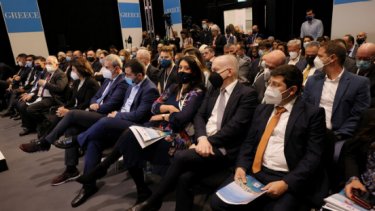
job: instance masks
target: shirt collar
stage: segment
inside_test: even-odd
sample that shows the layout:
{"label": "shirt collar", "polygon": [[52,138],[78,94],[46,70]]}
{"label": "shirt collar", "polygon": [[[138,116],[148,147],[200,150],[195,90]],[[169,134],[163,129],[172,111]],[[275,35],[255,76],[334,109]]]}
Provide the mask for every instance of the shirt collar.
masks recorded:
{"label": "shirt collar", "polygon": [[139,83],[134,86],[135,87],[140,87],[147,78],[147,75],[145,75],[144,79]]}
{"label": "shirt collar", "polygon": [[339,81],[341,79],[342,75],[344,72],[344,67],[341,71],[341,73],[337,76],[339,77],[337,77],[333,80],[329,79],[326,73],[325,77],[326,82],[327,80],[330,81]]}
{"label": "shirt collar", "polygon": [[[291,111],[296,100],[296,96],[294,99],[290,101],[286,104],[281,107],[284,107],[288,113],[289,112]],[[276,104],[275,107],[276,109]]]}
{"label": "shirt collar", "polygon": [[238,82],[237,78],[235,81],[234,81],[225,88],[226,91],[230,96],[233,91]]}

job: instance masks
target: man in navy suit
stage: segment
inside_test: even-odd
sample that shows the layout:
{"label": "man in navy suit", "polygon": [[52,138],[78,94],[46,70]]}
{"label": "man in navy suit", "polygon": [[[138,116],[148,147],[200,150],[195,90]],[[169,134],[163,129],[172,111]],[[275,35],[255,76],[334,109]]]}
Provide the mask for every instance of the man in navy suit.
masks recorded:
{"label": "man in navy suit", "polygon": [[[122,72],[122,63],[119,57],[115,55],[110,55],[106,57],[104,65],[106,69],[105,77],[108,78],[103,84],[91,101],[90,108],[91,112],[82,110],[70,110],[48,135],[37,141],[33,141],[29,143],[21,144],[19,148],[23,151],[29,153],[40,151],[48,151],[50,147],[59,137],[65,133],[66,136],[70,136],[75,135],[91,126],[97,121],[111,112],[120,109],[124,99],[128,86],[124,79],[124,75]],[[74,149],[69,149],[65,151],[65,164],[67,167],[65,171],[60,175],[59,175],[52,180],[52,185],[59,185],[79,176],[79,172],[76,166],[78,162],[79,155],[78,151],[75,147]]]}
{"label": "man in navy suit", "polygon": [[[118,111],[114,111],[99,120],[84,132],[64,140],[60,140],[55,143],[56,147],[62,148],[81,147],[87,148],[85,156],[85,163],[84,172],[86,173],[92,171],[97,164],[99,164],[104,149],[112,146],[116,141],[123,131],[132,125],[137,124],[142,124],[148,121],[151,116],[151,107],[153,103],[159,96],[157,88],[154,84],[146,75],[146,71],[145,66],[135,59],[128,62],[125,67],[125,80],[132,86],[126,92],[122,107]],[[88,197],[89,197],[97,191],[96,183],[92,184],[84,184],[83,187],[77,196],[73,199],[72,204],[73,207],[77,207],[86,201]]]}
{"label": "man in navy suit", "polygon": [[[174,156],[173,160],[161,183],[150,199],[131,208],[128,210],[158,210],[161,205],[163,197],[177,186],[176,195],[176,210],[191,210],[193,204],[190,196],[185,198],[189,195],[190,189],[197,181],[192,178],[208,177],[216,174],[232,166],[236,157],[241,144],[246,134],[257,103],[257,99],[255,90],[238,82],[238,63],[236,58],[232,55],[218,56],[213,62],[210,81],[214,88],[210,89],[206,95],[205,98],[194,119],[195,137],[197,137],[197,144],[192,146],[187,150],[178,151]],[[181,183],[187,184],[188,188],[184,185],[180,185],[182,180],[185,181]]]}
{"label": "man in navy suit", "polygon": [[323,44],[319,49],[316,63],[322,68],[322,72],[309,77],[304,90],[303,97],[305,101],[324,108],[326,113],[326,126],[333,134],[337,141],[344,140],[352,137],[360,119],[360,114],[370,106],[370,84],[368,79],[364,77],[355,75],[347,71],[343,66],[346,56],[346,49],[333,41]]}
{"label": "man in navy suit", "polygon": [[241,147],[237,161],[235,175],[230,177],[224,184],[224,186],[235,180],[246,184],[246,174],[250,174],[265,185],[264,190],[267,194],[246,205],[228,205],[214,194],[211,203],[213,210],[265,210],[269,211],[309,210],[313,207],[321,207],[324,198],[328,193],[327,177],[322,164],[322,156],[326,147],[324,138],[326,133],[324,110],[305,102],[299,97],[301,92],[303,79],[301,71],[297,67],[290,65],[282,65],[272,71],[265,97],[266,104],[262,104],[257,107],[248,135]]}

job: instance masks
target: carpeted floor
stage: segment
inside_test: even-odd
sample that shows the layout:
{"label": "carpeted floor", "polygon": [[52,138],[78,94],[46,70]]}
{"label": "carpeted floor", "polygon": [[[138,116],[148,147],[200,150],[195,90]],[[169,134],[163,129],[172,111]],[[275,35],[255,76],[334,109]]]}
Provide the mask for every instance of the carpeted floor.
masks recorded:
{"label": "carpeted floor", "polygon": [[[21,144],[36,138],[36,133],[22,137],[17,134],[21,131],[20,122],[7,118],[0,118],[0,151],[4,154],[9,170],[0,173],[0,211],[48,211],[85,210],[89,211],[104,210],[124,210],[135,203],[136,195],[135,185],[126,172],[117,173],[115,167],[110,170],[110,174],[99,181],[100,190],[85,203],[77,208],[72,208],[70,203],[81,187],[79,183],[71,182],[55,187],[50,185],[51,179],[64,171],[64,151],[56,148],[52,146],[49,152],[41,152],[30,154],[25,153],[17,147]],[[174,209],[173,193],[164,200],[162,210],[169,211]],[[196,197],[195,201],[197,206],[194,210],[209,210],[207,202],[204,202],[204,197]],[[79,169],[82,169],[83,160],[81,157]],[[158,184],[153,184],[150,189],[155,189]]]}

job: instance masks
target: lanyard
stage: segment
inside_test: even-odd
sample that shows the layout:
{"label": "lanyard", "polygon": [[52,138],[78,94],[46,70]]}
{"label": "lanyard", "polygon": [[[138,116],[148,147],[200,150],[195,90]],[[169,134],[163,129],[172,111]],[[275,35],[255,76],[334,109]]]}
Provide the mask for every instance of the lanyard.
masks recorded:
{"label": "lanyard", "polygon": [[[179,100],[179,107],[180,111],[181,111],[187,98],[188,94],[185,94],[184,98]],[[181,92],[182,94],[182,89]]]}

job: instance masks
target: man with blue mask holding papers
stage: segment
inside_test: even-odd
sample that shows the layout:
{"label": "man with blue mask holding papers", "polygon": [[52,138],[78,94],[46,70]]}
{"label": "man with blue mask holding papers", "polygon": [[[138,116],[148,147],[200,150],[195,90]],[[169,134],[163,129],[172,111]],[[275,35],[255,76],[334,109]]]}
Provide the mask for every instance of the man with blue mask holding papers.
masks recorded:
{"label": "man with blue mask holding papers", "polygon": [[262,104],[257,107],[250,130],[241,148],[237,161],[235,175],[230,177],[223,186],[230,183],[234,180],[244,184],[248,183],[249,175],[256,179],[265,186],[261,189],[266,194],[245,205],[233,205],[225,202],[215,194],[211,203],[213,210],[273,210],[281,211],[300,210],[308,210],[319,207],[323,204],[323,199],[328,193],[327,177],[322,164],[326,145],[324,140],[326,131],[324,110],[315,106],[306,103],[300,99],[299,95],[301,91],[303,78],[301,71],[293,65],[282,65],[272,71],[268,86],[264,97],[266,104]]}
{"label": "man with blue mask holding papers", "polygon": [[[125,94],[125,96],[122,107],[118,111],[113,111],[106,116],[99,119],[89,128],[84,132],[78,135],[59,140],[55,144],[56,147],[65,149],[70,148],[75,148],[79,147],[87,149],[85,156],[85,164],[84,171],[85,173],[89,172],[99,163],[102,156],[102,151],[107,148],[112,147],[123,131],[132,125],[137,124],[142,124],[148,121],[151,116],[151,107],[153,103],[159,96],[158,90],[154,84],[146,75],[146,71],[145,66],[135,59],[133,59],[126,64],[125,69],[126,75],[124,79],[130,86]],[[71,203],[72,207],[77,207],[83,203],[98,190],[95,183],[84,184],[83,187]]]}

